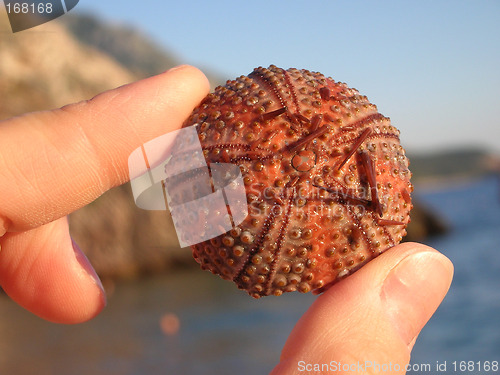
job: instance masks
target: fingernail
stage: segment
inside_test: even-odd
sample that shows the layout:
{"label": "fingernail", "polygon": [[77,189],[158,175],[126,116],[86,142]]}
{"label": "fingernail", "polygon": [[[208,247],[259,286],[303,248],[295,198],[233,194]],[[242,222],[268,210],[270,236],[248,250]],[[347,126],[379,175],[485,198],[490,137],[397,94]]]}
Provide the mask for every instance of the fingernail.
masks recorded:
{"label": "fingernail", "polygon": [[429,252],[421,252],[409,256],[401,261],[396,267],[391,270],[384,282],[382,289],[381,296],[386,312],[407,346],[411,348],[416,337],[435,311],[445,296],[451,284],[453,266],[447,258],[439,253]]}
{"label": "fingernail", "polygon": [[166,71],[166,73],[171,72],[175,72],[175,71],[184,69],[189,66],[185,64],[181,64],[183,65],[179,65],[171,68]]}
{"label": "fingernail", "polygon": [[72,244],[75,254],[77,260],[80,265],[93,280],[98,287],[100,288],[105,305],[106,303],[106,297],[103,285],[99,277],[86,256],[76,243],[76,242],[72,240]]}

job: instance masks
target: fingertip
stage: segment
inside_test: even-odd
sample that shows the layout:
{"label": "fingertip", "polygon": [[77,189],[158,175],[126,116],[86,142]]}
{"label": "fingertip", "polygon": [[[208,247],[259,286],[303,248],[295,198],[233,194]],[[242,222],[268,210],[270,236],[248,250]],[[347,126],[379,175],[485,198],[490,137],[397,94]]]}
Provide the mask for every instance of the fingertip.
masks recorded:
{"label": "fingertip", "polygon": [[449,288],[453,273],[453,267],[450,261],[437,251],[425,245],[414,243],[405,243],[390,249],[320,295],[294,328],[283,350],[280,364],[275,368],[276,373],[295,373],[277,371],[284,367],[297,370],[298,361],[303,360],[309,363],[329,363],[334,360],[345,363],[371,363],[375,362],[397,364],[402,373],[409,360],[412,347],[418,334],[441,302]]}
{"label": "fingertip", "polygon": [[[33,303],[34,308],[37,309],[41,306],[44,308],[39,311],[32,311],[36,314],[45,319],[56,323],[71,324],[81,323],[92,319],[98,315],[105,307],[107,303],[106,294],[100,279],[93,267],[84,253],[76,243],[71,239],[70,245],[67,244],[58,251],[61,257],[60,264],[53,264],[54,271],[59,269],[59,277],[55,278],[51,281],[50,289],[43,303]],[[45,277],[42,270],[42,276],[38,277],[33,275],[34,278],[40,279]],[[68,254],[65,260],[64,254]]]}
{"label": "fingertip", "polygon": [[381,291],[381,298],[384,310],[406,346],[410,349],[412,348],[417,336],[441,303],[450,288],[453,275],[453,266],[450,260],[443,255],[436,251],[423,250],[411,254],[400,261],[389,272],[383,283]]}
{"label": "fingertip", "polygon": [[16,302],[39,317],[52,322],[69,324],[80,323],[95,317],[106,305],[106,299],[104,291],[94,275],[93,270],[86,258],[82,257],[72,245],[68,232],[67,222],[64,218],[57,221],[24,233],[8,233],[2,239],[2,250],[0,254],[0,281],[5,292]]}
{"label": "fingertip", "polygon": [[208,79],[204,73],[198,68],[188,64],[184,64],[169,69],[162,73],[170,76],[175,75],[179,76],[183,82],[190,81],[187,85],[193,85],[199,87],[201,91],[209,92],[210,87],[210,83]]}

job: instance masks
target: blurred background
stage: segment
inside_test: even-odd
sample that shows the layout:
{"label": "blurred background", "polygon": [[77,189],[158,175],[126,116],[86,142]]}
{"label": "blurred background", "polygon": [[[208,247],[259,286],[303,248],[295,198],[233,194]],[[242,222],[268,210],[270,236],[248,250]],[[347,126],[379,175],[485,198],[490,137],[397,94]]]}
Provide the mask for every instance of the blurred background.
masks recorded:
{"label": "blurred background", "polygon": [[[421,364],[448,361],[448,372],[452,374],[451,361],[500,361],[500,235],[500,67],[500,1],[376,1],[284,2],[256,0],[250,3],[225,1],[199,2],[136,2],[82,0],[69,14],[36,28],[12,34],[4,8],[0,9],[0,120],[29,111],[53,108],[88,98],[102,91],[163,71],[182,62],[201,67],[214,86],[268,64],[315,70],[360,90],[401,130],[401,139],[411,161],[416,203],[407,239],[427,243],[447,255],[455,263],[455,278],[448,296],[420,335],[413,352],[412,363]],[[293,293],[277,298],[252,299],[231,284],[198,269],[189,249],[180,249],[169,216],[164,212],[143,211],[134,206],[129,184],[115,189],[70,216],[72,235],[88,255],[102,279],[108,293],[108,306],[95,320],[76,326],[53,325],[30,314],[0,295],[0,374],[245,374],[268,373],[277,362],[282,346],[297,320],[312,302],[315,296]]]}

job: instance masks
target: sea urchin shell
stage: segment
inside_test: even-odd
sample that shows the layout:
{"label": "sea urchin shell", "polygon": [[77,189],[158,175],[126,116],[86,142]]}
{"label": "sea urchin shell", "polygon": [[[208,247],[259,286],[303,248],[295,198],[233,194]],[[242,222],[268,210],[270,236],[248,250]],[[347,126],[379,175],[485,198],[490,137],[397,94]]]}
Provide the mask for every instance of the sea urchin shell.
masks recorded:
{"label": "sea urchin shell", "polygon": [[185,123],[185,127],[195,125],[208,167],[212,163],[232,163],[240,167],[245,187],[249,213],[245,220],[230,231],[213,239],[192,246],[194,256],[201,267],[232,281],[255,298],[297,290],[301,292],[322,291],[333,283],[355,271],[375,257],[402,240],[412,207],[410,195],[412,188],[405,152],[399,142],[399,131],[358,91],[315,72],[293,69],[286,70],[271,66],[257,68],[247,76],[242,76],[216,88],[214,93],[208,95]]}

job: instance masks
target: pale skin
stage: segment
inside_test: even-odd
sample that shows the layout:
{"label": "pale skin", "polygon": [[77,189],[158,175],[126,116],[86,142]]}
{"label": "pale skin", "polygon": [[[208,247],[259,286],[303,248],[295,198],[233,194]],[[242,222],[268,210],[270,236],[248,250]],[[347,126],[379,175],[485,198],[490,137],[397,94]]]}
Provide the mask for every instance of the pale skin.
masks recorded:
{"label": "pale skin", "polygon": [[[93,318],[105,307],[105,294],[92,267],[70,238],[66,215],[91,202],[111,188],[128,181],[128,158],[132,151],[149,140],[178,128],[209,91],[209,84],[203,73],[193,67],[183,66],[159,75],[100,94],[91,100],[69,105],[57,110],[32,113],[0,122],[0,264],[0,284],[9,296],[23,307],[47,320],[62,323],[79,323]],[[443,299],[451,283],[453,272],[452,263],[437,251],[421,244],[409,243],[394,247],[318,297],[294,328],[282,352],[280,362],[271,374],[300,374],[299,367],[332,362],[350,364],[368,361],[375,363],[398,363],[402,374],[417,336]],[[365,373],[374,373],[368,367]]]}

